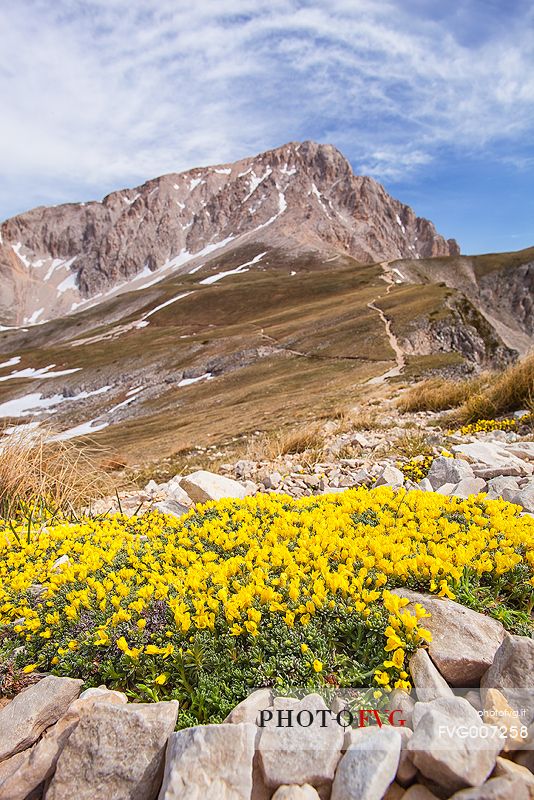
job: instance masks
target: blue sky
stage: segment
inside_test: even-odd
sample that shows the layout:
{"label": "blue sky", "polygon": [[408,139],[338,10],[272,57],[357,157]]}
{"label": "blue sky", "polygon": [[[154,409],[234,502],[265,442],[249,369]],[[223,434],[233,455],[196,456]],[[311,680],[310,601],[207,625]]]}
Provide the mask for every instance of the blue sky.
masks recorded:
{"label": "blue sky", "polygon": [[0,4],[0,96],[3,102],[0,129],[0,219],[38,205],[92,199],[166,172],[233,160],[294,140],[312,139],[337,145],[350,160],[355,171],[378,178],[391,193],[434,222],[443,235],[458,238],[464,252],[512,250],[534,245],[534,5],[527,0],[213,0],[142,0],[21,0]]}

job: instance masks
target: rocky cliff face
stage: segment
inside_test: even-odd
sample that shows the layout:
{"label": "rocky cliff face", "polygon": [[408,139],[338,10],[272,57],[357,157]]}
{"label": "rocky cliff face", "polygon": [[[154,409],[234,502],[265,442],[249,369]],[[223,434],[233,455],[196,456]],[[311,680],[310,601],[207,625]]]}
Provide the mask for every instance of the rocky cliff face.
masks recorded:
{"label": "rocky cliff face", "polygon": [[354,175],[348,161],[332,146],[307,142],[290,144],[232,164],[195,169],[154,179],[136,188],[114,192],[101,201],[39,208],[5,221],[0,227],[0,323],[19,324],[41,321],[69,313],[85,300],[140,277],[148,282],[159,269],[180,269],[195,256],[200,258],[221,247],[257,239],[296,250],[311,248],[349,254],[364,264],[393,259],[456,255],[460,251],[455,241],[442,238],[428,220],[417,217],[412,209],[391,197],[380,184],[370,178]]}

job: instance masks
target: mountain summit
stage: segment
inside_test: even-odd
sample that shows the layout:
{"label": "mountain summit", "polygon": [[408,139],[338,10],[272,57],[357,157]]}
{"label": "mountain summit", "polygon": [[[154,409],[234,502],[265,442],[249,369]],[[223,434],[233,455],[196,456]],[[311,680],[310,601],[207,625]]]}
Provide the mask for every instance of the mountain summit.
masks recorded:
{"label": "mountain summit", "polygon": [[153,179],[136,188],[113,192],[100,201],[38,208],[9,219],[0,225],[0,279],[3,287],[0,302],[0,322],[15,325],[39,322],[69,313],[112,292],[125,291],[132,282],[150,284],[171,269],[179,272],[186,263],[227,247],[259,241],[299,253],[310,249],[346,254],[364,264],[396,259],[413,259],[460,254],[457,243],[438,235],[432,223],[415,215],[411,208],[391,197],[379,183],[369,177],[355,176],[348,161],[334,146],[308,142],[292,143],[234,163],[200,168]]}

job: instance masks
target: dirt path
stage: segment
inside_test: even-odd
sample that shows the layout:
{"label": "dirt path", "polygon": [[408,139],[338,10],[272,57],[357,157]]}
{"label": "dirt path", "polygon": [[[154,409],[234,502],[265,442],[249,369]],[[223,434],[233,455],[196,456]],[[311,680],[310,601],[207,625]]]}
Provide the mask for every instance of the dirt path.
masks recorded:
{"label": "dirt path", "polygon": [[[384,383],[388,378],[395,377],[401,374],[406,364],[404,354],[391,327],[391,320],[387,318],[383,311],[375,304],[380,300],[383,295],[378,295],[372,301],[367,304],[367,307],[378,313],[381,320],[384,325],[386,334],[388,338],[390,345],[395,354],[396,366],[390,369],[384,373],[369,380],[368,384],[375,385]],[[392,273],[389,269],[389,262],[385,261],[380,264],[383,270],[382,278],[387,284],[385,295],[387,296],[395,284]]]}

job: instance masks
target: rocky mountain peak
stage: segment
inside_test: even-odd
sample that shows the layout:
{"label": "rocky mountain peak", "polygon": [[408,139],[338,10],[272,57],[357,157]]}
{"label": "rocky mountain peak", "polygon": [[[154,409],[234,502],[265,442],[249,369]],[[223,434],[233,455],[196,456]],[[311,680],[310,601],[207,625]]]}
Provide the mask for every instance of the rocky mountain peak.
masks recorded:
{"label": "rocky mountain peak", "polygon": [[109,193],[102,201],[36,208],[0,224],[0,276],[3,288],[0,306],[0,323],[29,324],[73,312],[88,299],[98,297],[141,276],[150,281],[161,270],[180,270],[192,259],[248,241],[260,241],[293,250],[311,249],[348,254],[364,264],[397,258],[414,258],[457,254],[460,250],[453,240],[446,241],[428,220],[416,216],[412,209],[391,197],[374,179],[355,175],[347,159],[333,146],[309,141],[293,142],[234,163],[197,168],[152,179],[138,187]]}

